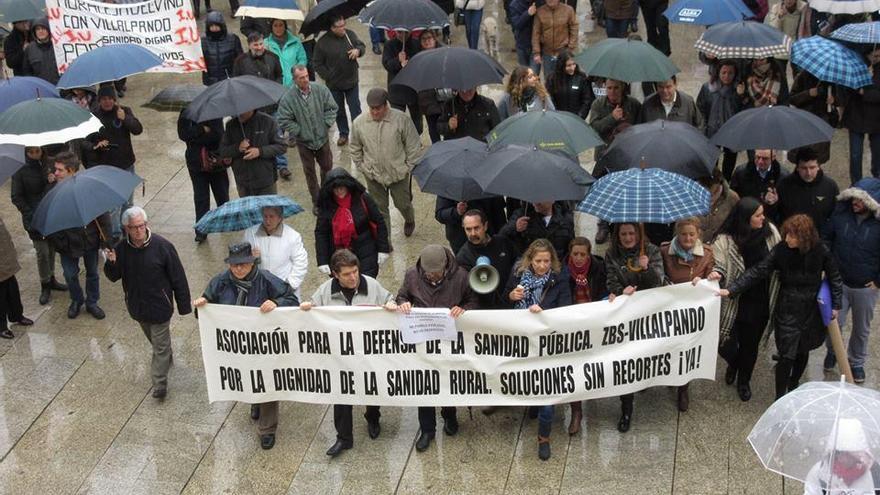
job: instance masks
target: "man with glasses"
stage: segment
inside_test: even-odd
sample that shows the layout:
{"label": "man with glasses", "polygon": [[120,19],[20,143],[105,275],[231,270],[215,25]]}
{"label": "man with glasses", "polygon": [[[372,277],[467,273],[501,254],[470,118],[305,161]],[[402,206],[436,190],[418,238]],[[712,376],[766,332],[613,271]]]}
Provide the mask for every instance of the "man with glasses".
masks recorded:
{"label": "man with glasses", "polygon": [[137,321],[153,349],[151,375],[153,388],[152,396],[161,401],[167,396],[167,376],[172,360],[170,329],[170,319],[173,313],[175,300],[181,316],[191,313],[190,294],[184,268],[172,243],[149,230],[147,214],[142,208],[135,206],[123,212],[121,222],[126,234],[115,248],[106,251],[107,261],[104,266],[104,274],[112,282],[122,279],[127,308],[131,317]]}
{"label": "man with glasses", "polygon": [[776,159],[775,151],[768,149],[758,149],[753,151],[753,157],[748,163],[737,166],[733,173],[730,184],[731,188],[741,197],[750,196],[760,200],[765,205],[765,214],[771,218],[775,218],[775,211],[779,198],[777,187],[781,179],[789,175],[789,171],[784,168]]}
{"label": "man with glasses", "polygon": [[346,114],[345,104],[348,104],[352,122],[360,115],[361,109],[358,92],[359,78],[359,64],[358,59],[365,54],[365,45],[352,30],[346,29],[346,20],[342,16],[333,19],[330,31],[317,41],[312,59],[315,70],[329,88],[338,108],[336,119],[339,137],[336,143],[340,147],[348,144],[349,129],[348,118]]}

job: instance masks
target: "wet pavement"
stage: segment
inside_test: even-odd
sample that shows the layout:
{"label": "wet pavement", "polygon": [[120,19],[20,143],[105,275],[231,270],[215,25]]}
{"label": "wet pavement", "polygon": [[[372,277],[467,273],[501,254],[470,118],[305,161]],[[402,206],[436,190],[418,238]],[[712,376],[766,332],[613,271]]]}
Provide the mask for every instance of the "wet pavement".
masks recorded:
{"label": "wet pavement", "polygon": [[[655,388],[636,394],[632,429],[624,435],[616,431],[620,403],[614,398],[586,402],[583,432],[570,438],[567,434],[568,407],[558,406],[552,439],[553,458],[543,463],[536,456],[537,421],[528,419],[522,408],[505,408],[490,417],[460,410],[461,430],[456,438],[438,434],[435,446],[420,454],[412,447],[419,429],[414,408],[383,408],[381,437],[369,440],[364,422],[355,417],[355,448],[332,460],[323,453],[335,440],[331,409],[321,404],[282,403],[276,448],[262,451],[246,404],[208,403],[196,320],[191,316],[171,320],[175,361],[170,373],[168,398],[162,404],[151,397],[149,373],[150,348],[136,324],[126,314],[120,285],[101,279],[102,303],[108,318],[98,322],[85,313],[73,321],[66,318],[67,294],[55,292],[49,306],[39,306],[35,253],[10,202],[8,184],[0,188],[0,213],[13,236],[23,269],[18,276],[27,315],[37,321],[32,328],[12,327],[16,339],[0,341],[0,494],[131,493],[157,494],[186,493],[531,493],[802,493],[802,486],[763,469],[745,437],[773,397],[771,347],[761,352],[753,381],[754,399],[744,404],[723,381],[703,381],[692,382],[690,411],[678,413],[673,389]],[[201,246],[193,242],[192,190],[183,159],[184,146],[176,137],[176,113],[159,113],[140,106],[170,82],[200,82],[195,75],[142,75],[131,78],[123,104],[131,106],[147,130],[135,140],[138,173],[146,179],[145,195],[138,192],[134,201],[148,211],[152,228],[176,244],[195,296],[223,266],[227,243],[240,239],[240,234],[213,235]],[[410,239],[404,238],[402,217],[392,208],[392,238],[396,249],[378,279],[393,291],[424,244],[443,240],[443,228],[433,219],[434,196],[415,191],[416,231]],[[682,69],[679,88],[694,96],[707,76],[692,47],[700,27],[673,26],[673,59]],[[827,170],[843,187],[848,186],[846,135],[838,130]],[[369,87],[386,85],[379,57],[369,52],[361,61],[361,101]],[[308,203],[304,179],[296,153],[289,153],[293,181],[279,183],[279,192]],[[303,236],[312,257],[314,216],[306,212],[288,220]],[[876,388],[880,371],[880,345],[872,338],[866,386]],[[516,60],[508,27],[500,22],[502,62],[511,69]],[[832,380],[821,371],[822,350],[813,354],[804,380]],[[312,258],[303,293],[308,295],[322,280]],[[348,153],[333,146],[335,164],[351,168]],[[581,232],[591,235],[589,219],[578,218]],[[367,41],[366,29],[354,20],[348,23]],[[454,44],[464,44],[463,28],[454,29]],[[605,35],[599,30],[583,40],[593,44]],[[499,86],[480,91],[497,99]],[[591,167],[591,152],[581,156],[585,167]],[[488,1],[486,13],[490,15],[496,2]],[[237,20],[229,28],[237,33]]]}

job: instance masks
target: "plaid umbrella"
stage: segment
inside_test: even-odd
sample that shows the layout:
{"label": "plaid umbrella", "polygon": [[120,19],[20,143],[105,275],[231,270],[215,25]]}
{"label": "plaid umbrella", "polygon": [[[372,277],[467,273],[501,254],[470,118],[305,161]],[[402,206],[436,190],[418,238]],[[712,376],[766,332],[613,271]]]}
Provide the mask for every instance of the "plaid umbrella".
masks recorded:
{"label": "plaid umbrella", "polygon": [[875,44],[880,43],[880,20],[873,22],[869,22],[846,24],[833,32],[831,37],[838,40],[863,44]]}
{"label": "plaid umbrella", "polygon": [[683,218],[708,214],[710,205],[710,193],[696,182],[681,175],[655,168],[644,169],[631,169],[607,174],[593,184],[589,193],[577,206],[577,210],[613,223],[632,222],[659,223],[670,223]]}
{"label": "plaid umbrella", "polygon": [[819,36],[813,36],[796,41],[792,47],[791,62],[815,76],[819,80],[856,89],[873,84],[871,76],[865,63],[860,55],[838,43]]}
{"label": "plaid umbrella", "polygon": [[286,197],[278,195],[264,195],[260,196],[252,196],[229,201],[204,215],[195,225],[195,231],[204,234],[222,232],[240,231],[262,223],[262,207],[282,207],[282,216],[286,218],[305,211],[300,205]]}
{"label": "plaid umbrella", "polygon": [[149,108],[159,111],[173,111],[177,112],[185,108],[200,94],[205,90],[205,86],[192,84],[175,84],[164,88],[143,106]]}
{"label": "plaid umbrella", "polygon": [[833,14],[856,14],[874,12],[880,10],[880,0],[810,0],[809,7],[821,12],[825,12]]}
{"label": "plaid umbrella", "polygon": [[694,45],[696,49],[721,59],[757,59],[787,55],[792,42],[791,38],[773,27],[754,21],[738,21],[719,24],[711,27],[703,33]]}

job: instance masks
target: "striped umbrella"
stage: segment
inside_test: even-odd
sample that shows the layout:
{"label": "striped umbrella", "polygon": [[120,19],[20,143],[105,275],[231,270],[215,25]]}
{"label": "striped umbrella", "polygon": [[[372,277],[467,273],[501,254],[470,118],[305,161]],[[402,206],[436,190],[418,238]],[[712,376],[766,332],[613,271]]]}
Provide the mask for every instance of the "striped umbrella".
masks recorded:
{"label": "striped umbrella", "polygon": [[792,47],[791,62],[815,76],[819,80],[856,89],[873,84],[871,76],[865,63],[860,55],[838,43],[819,36],[813,36],[796,41]]}
{"label": "striped umbrella", "polygon": [[788,55],[792,42],[791,38],[773,27],[754,21],[738,21],[719,24],[711,27],[703,33],[694,45],[698,50],[721,59],[758,59]]}
{"label": "striped umbrella", "polygon": [[301,21],[304,19],[304,15],[295,0],[244,0],[242,4],[235,13],[235,17],[247,17],[277,19]]}
{"label": "striped umbrella", "polygon": [[0,143],[8,143],[29,146],[42,146],[50,144],[64,143],[73,139],[82,138],[100,130],[102,126],[101,122],[87,110],[68,100],[57,98],[44,99],[38,98],[33,100],[21,102],[0,113]]}
{"label": "striped umbrella", "polygon": [[810,0],[809,7],[821,12],[825,12],[833,14],[856,14],[874,12],[880,10],[880,0]]}
{"label": "striped umbrella", "polygon": [[873,22],[868,22],[848,24],[841,27],[833,32],[831,37],[835,39],[854,43],[869,44],[875,44],[880,43],[880,20]]}

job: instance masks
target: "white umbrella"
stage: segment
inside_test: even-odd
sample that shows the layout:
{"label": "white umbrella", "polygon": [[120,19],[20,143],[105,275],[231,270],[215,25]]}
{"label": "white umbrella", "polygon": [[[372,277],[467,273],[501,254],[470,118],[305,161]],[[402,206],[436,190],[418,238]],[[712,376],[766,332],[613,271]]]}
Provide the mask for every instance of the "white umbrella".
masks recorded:
{"label": "white umbrella", "polygon": [[64,143],[73,139],[83,138],[100,130],[103,124],[90,112],[69,101],[57,98],[48,99],[36,98],[38,99],[18,103],[0,114],[0,144],[17,144],[27,146],[41,146],[51,144]]}

